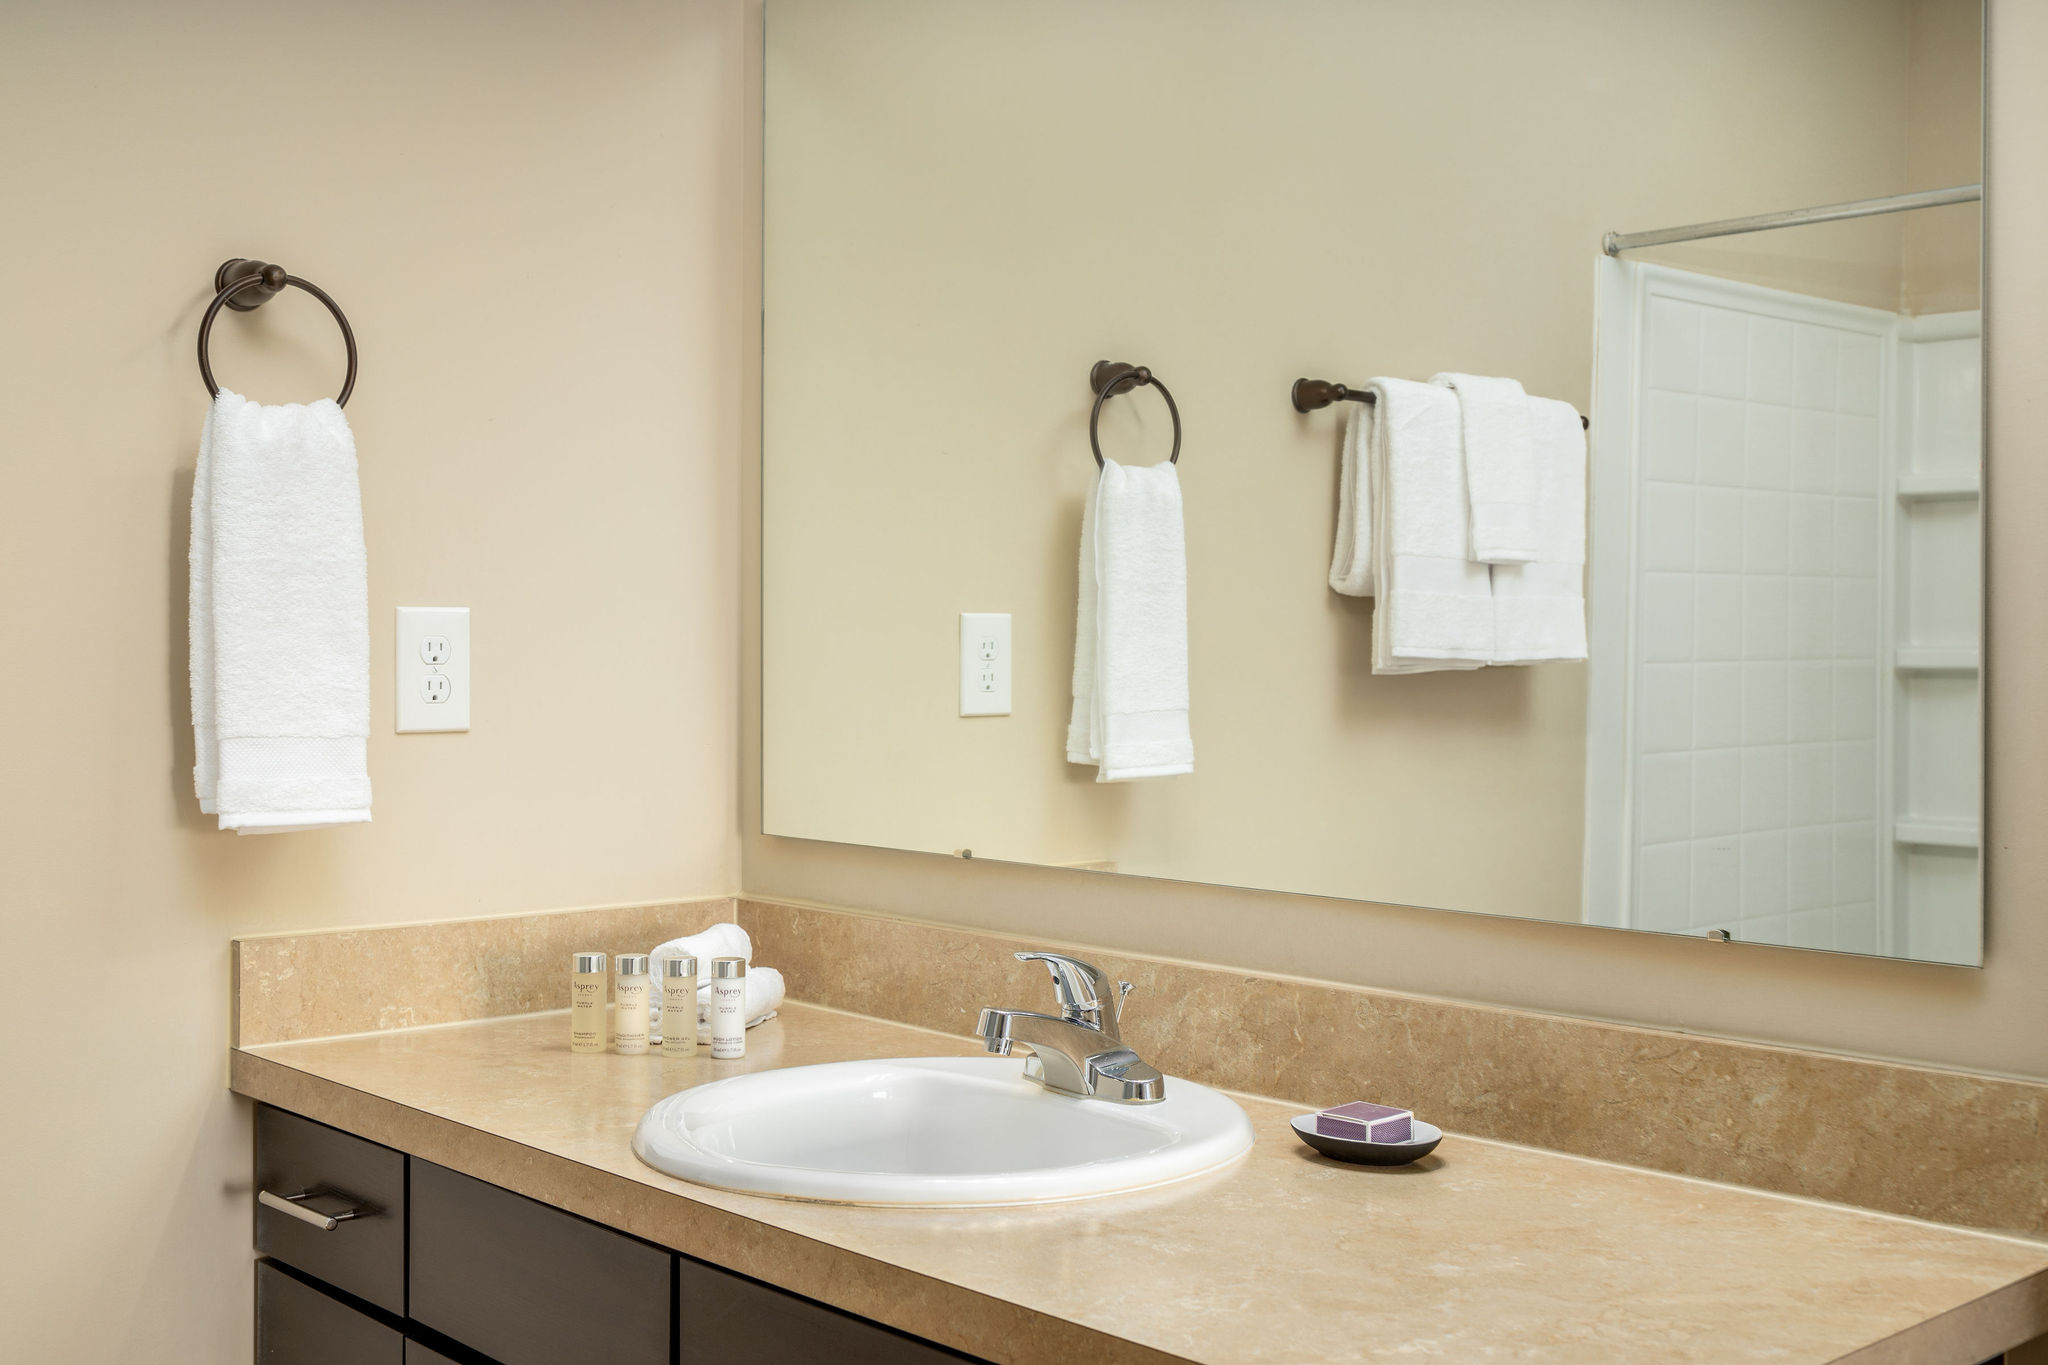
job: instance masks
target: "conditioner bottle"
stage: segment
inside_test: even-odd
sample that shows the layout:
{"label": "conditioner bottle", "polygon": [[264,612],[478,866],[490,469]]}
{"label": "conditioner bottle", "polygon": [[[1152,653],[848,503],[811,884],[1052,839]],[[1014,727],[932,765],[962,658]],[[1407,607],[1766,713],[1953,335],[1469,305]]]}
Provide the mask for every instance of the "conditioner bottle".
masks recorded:
{"label": "conditioner bottle", "polygon": [[617,1052],[628,1055],[643,1055],[649,1051],[649,957],[641,954],[621,954],[616,959],[615,1002],[616,1007],[614,1025]]}

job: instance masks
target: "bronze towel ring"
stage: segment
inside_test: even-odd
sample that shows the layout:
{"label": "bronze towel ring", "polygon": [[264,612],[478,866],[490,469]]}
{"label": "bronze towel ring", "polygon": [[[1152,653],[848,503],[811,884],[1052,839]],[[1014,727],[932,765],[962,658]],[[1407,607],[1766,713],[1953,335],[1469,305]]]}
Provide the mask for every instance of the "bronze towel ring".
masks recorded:
{"label": "bronze towel ring", "polygon": [[[223,305],[238,311],[252,311],[289,286],[295,286],[307,292],[324,304],[339,325],[346,348],[347,366],[345,381],[336,400],[337,406],[346,406],[357,376],[358,353],[351,327],[335,300],[312,282],[290,274],[280,265],[236,257],[221,264],[215,275],[216,296],[204,313],[198,335],[197,350],[200,373],[210,396],[217,398],[221,391],[213,377],[208,356],[208,342],[213,321]],[[246,300],[235,297],[239,294],[249,294]]]}
{"label": "bronze towel ring", "polygon": [[1099,441],[1098,428],[1099,416],[1106,398],[1149,384],[1157,389],[1167,404],[1173,425],[1173,444],[1168,463],[1176,465],[1181,441],[1181,423],[1177,407],[1168,389],[1145,367],[1103,360],[1091,367],[1090,383],[1097,396],[1090,416],[1089,433],[1094,457],[1099,469],[1105,465]]}

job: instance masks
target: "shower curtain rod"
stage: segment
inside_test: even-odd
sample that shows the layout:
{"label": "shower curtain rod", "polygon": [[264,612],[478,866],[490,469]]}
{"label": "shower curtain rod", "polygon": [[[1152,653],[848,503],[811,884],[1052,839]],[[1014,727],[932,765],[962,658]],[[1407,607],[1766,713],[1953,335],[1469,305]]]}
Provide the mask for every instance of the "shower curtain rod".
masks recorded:
{"label": "shower curtain rod", "polygon": [[1623,251],[1678,242],[1843,220],[1982,200],[1981,183],[1788,211],[1776,212],[1642,232],[1605,234],[1602,244],[1604,253],[1613,257]]}

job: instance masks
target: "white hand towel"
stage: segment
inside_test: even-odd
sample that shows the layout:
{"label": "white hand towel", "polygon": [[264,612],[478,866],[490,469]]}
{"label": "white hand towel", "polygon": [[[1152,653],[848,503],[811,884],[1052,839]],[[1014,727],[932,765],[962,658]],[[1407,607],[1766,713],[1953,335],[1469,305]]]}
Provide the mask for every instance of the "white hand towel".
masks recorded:
{"label": "white hand towel", "polygon": [[713,925],[700,933],[669,940],[650,952],[650,1031],[652,1036],[660,1036],[661,996],[667,959],[691,956],[697,959],[697,987],[700,991],[707,988],[712,978],[712,960],[717,957],[739,957],[751,961],[751,938],[737,923],[726,922]]}
{"label": "white hand towel", "polygon": [[1371,490],[1372,434],[1378,430],[1374,404],[1350,403],[1343,434],[1336,536],[1329,582],[1334,591],[1348,596],[1372,596],[1374,591]]}
{"label": "white hand towel", "polygon": [[1513,379],[1440,372],[1430,382],[1455,389],[1460,407],[1462,453],[1469,497],[1472,559],[1486,563],[1524,563],[1538,558],[1535,457],[1529,427],[1529,412],[1523,387]]}
{"label": "white hand towel", "polygon": [[1194,766],[1189,711],[1185,544],[1181,491],[1175,467],[1169,463],[1132,468],[1106,460],[1083,515],[1075,660],[1067,754],[1069,762],[1097,765],[1100,782],[1191,773]]}
{"label": "white hand towel", "polygon": [[[785,983],[782,975],[776,968],[750,968],[746,977],[744,998],[745,1028],[751,1029],[775,1016],[785,997]],[[712,999],[710,987],[707,982],[698,995],[697,1025],[700,1030],[709,1028]]]}
{"label": "white hand towel", "polygon": [[1586,525],[1587,441],[1578,412],[1568,402],[1530,396],[1528,403],[1537,482],[1538,555],[1535,561],[1521,565],[1496,564],[1491,569],[1496,635],[1493,663],[1520,664],[1557,660],[1581,660],[1587,657],[1584,592]]}
{"label": "white hand towel", "polygon": [[1483,667],[1494,654],[1494,624],[1489,567],[1472,560],[1457,395],[1448,387],[1380,377],[1370,384],[1376,395],[1367,439],[1376,601],[1373,622],[1373,664],[1375,673],[1407,673]]}
{"label": "white hand towel", "polygon": [[220,827],[246,834],[282,832],[370,820],[367,571],[355,451],[348,423],[334,401],[265,407],[223,390],[208,413],[195,474],[191,540],[190,634],[196,789],[203,810],[218,815]]}

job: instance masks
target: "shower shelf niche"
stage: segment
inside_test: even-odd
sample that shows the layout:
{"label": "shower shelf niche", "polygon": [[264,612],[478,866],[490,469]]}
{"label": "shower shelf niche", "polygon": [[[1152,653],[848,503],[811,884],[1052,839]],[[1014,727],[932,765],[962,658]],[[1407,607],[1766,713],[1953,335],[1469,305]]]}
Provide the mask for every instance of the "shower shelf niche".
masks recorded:
{"label": "shower shelf niche", "polygon": [[1980,315],[1976,311],[1901,318],[1897,338],[1890,563],[1894,668],[1891,689],[1891,865],[1887,879],[1896,947],[1908,955],[1940,961],[1976,962],[1981,954],[1980,878],[1981,656],[1981,384]]}

